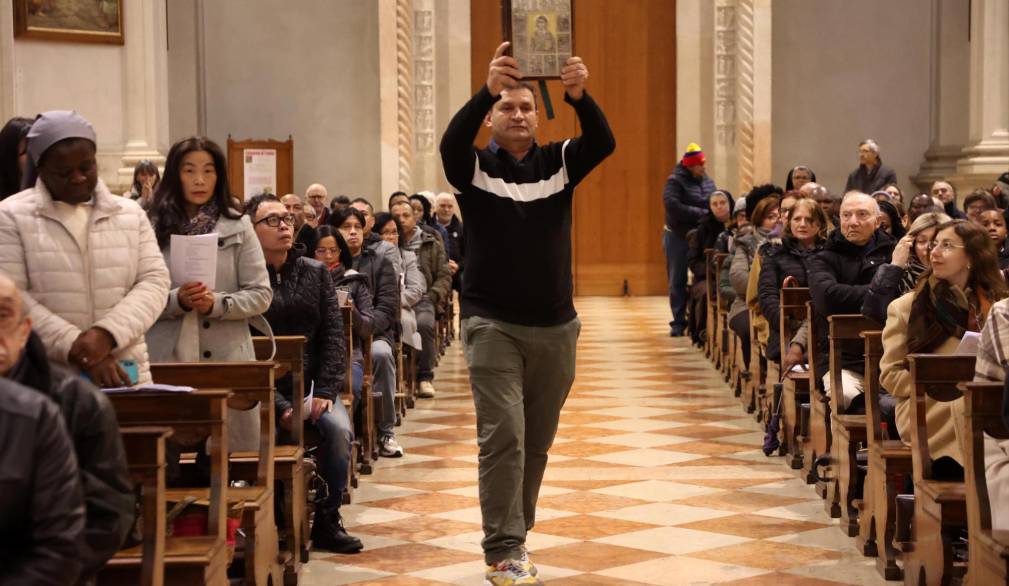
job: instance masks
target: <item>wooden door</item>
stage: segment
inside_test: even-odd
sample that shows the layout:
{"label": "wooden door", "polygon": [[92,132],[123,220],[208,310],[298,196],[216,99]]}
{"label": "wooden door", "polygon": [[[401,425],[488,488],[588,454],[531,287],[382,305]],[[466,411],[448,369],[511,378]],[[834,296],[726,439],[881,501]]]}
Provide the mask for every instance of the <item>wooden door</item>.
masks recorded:
{"label": "wooden door", "polygon": [[[664,182],[677,160],[675,140],[675,0],[575,0],[575,53],[583,58],[591,73],[587,88],[607,116],[617,141],[617,151],[578,186],[575,197],[573,231],[574,278],[576,295],[621,295],[626,284],[631,295],[666,295],[665,259],[661,247],[663,218],[662,193]],[[501,40],[500,7],[498,0],[471,0],[472,76],[474,93],[486,80],[488,63]],[[577,121],[572,109],[563,102],[563,87],[559,81],[549,81],[549,90],[557,117],[549,122],[541,112],[537,141],[544,143],[578,135]],[[489,136],[484,129],[477,144],[485,144]]]}

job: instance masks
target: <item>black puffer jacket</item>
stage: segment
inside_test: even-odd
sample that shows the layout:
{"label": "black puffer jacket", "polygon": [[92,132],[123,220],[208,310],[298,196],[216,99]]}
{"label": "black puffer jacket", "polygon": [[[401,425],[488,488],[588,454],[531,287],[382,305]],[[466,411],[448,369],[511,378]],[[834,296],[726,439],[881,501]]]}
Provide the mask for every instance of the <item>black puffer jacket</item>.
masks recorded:
{"label": "black puffer jacket", "polygon": [[367,277],[359,272],[351,270],[349,275],[345,266],[341,265],[329,271],[335,288],[346,288],[350,294],[353,304],[351,313],[354,339],[353,357],[355,362],[363,364],[362,344],[363,340],[371,337],[373,332],[374,316],[372,300]]}
{"label": "black puffer jacket", "polygon": [[[811,257],[807,264],[807,276],[814,305],[817,315],[817,329],[821,351],[817,359],[818,377],[827,371],[828,316],[838,314],[860,314],[863,302],[876,271],[884,264],[889,263],[895,244],[893,238],[882,230],[877,230],[871,240],[864,246],[858,246],[848,241],[837,228],[830,234],[822,251]],[[859,342],[846,349],[842,349],[842,363],[844,368],[860,373],[864,372],[864,347]]]}
{"label": "black puffer jacket", "polygon": [[79,555],[83,567],[82,576],[92,576],[118,551],[132,525],[136,502],[115,411],[106,396],[90,383],[61,366],[50,364],[40,338],[33,332],[29,337],[24,353],[7,378],[43,393],[60,407],[78,460],[86,507],[86,518],[83,548]]}
{"label": "black puffer jacket", "polygon": [[863,315],[882,324],[886,323],[888,306],[899,297],[907,292],[904,282],[904,277],[908,270],[888,263],[879,267],[874,276],[866,293],[861,310]]}
{"label": "black puffer jacket", "polygon": [[0,469],[3,475],[0,484],[0,584],[51,586],[75,585],[82,567],[81,548],[85,526],[85,509],[80,476],[71,439],[57,405],[36,391],[5,379],[0,379]]}
{"label": "black puffer jacket", "polygon": [[686,238],[687,232],[696,227],[705,214],[709,213],[708,201],[711,195],[716,189],[714,182],[707,176],[699,179],[693,176],[680,162],[667,179],[663,195],[666,226],[682,238]]}
{"label": "black puffer jacket", "polygon": [[396,272],[391,261],[379,255],[371,248],[363,248],[362,253],[353,259],[353,268],[366,277],[371,295],[373,311],[373,325],[371,333],[374,339],[382,339],[392,345],[399,334],[400,322],[400,297],[399,284]]}
{"label": "black puffer jacket", "polygon": [[807,278],[807,262],[812,255],[823,249],[823,243],[819,242],[812,248],[807,250],[800,247],[797,240],[791,237],[786,237],[778,241],[770,241],[760,249],[761,259],[761,268],[759,279],[758,297],[762,315],[766,318],[770,326],[768,341],[768,353],[770,358],[777,360],[780,356],[780,289],[786,277],[794,277],[798,287],[807,287],[809,282]]}
{"label": "black puffer jacket", "polygon": [[[291,254],[278,273],[272,266],[268,265],[273,298],[269,308],[263,315],[270,325],[275,335],[300,335],[306,337],[304,356],[306,393],[311,381],[315,383],[314,392],[316,397],[337,401],[344,388],[344,377],[347,369],[343,321],[332,280],[326,266],[316,260]],[[291,407],[290,400],[292,393],[290,376],[277,380],[276,407],[279,415]]]}
{"label": "black puffer jacket", "polygon": [[706,278],[706,267],[704,250],[715,247],[719,236],[725,229],[725,225],[714,217],[710,211],[701,221],[696,230],[692,245],[688,251],[687,266],[693,274],[696,282]]}

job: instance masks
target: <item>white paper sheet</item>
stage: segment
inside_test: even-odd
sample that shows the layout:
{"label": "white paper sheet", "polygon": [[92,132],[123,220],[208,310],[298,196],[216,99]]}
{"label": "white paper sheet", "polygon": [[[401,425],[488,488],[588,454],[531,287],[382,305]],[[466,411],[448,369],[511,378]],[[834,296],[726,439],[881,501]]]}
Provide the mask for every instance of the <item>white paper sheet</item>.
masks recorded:
{"label": "white paper sheet", "polygon": [[194,236],[172,235],[170,242],[171,249],[170,260],[170,270],[173,287],[178,287],[185,283],[194,282],[202,283],[211,290],[216,290],[216,277],[218,238],[217,232]]}
{"label": "white paper sheet", "polygon": [[165,392],[188,393],[196,390],[192,387],[152,383],[136,387],[101,388],[104,393],[112,394],[138,392]]}
{"label": "white paper sheet", "polygon": [[966,331],[955,353],[960,354],[976,355],[978,350],[980,339],[980,332]]}

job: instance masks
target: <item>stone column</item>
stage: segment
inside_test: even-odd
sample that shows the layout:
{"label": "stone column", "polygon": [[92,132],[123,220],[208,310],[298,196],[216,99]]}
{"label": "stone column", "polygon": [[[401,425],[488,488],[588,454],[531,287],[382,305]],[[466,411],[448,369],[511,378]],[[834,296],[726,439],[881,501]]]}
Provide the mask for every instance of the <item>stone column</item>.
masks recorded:
{"label": "stone column", "polygon": [[1009,3],[1004,0],[971,0],[970,78],[969,87],[969,140],[962,152],[963,156],[957,163],[959,187],[989,186],[997,175],[1009,169]]}
{"label": "stone column", "polygon": [[412,33],[414,13],[412,0],[383,0],[378,2],[379,20],[380,107],[382,193],[377,201],[378,209],[384,209],[384,203],[389,194],[398,190],[411,192],[413,185],[414,132],[413,113],[413,37]]}
{"label": "stone column", "polygon": [[918,174],[911,179],[923,191],[927,191],[934,181],[953,177],[957,171],[957,161],[968,138],[968,95],[970,54],[968,5],[960,0],[931,0],[930,93],[930,144]]}
{"label": "stone column", "polygon": [[168,148],[167,26],[166,4],[155,0],[143,0],[132,4],[124,10],[125,50],[124,61],[124,118],[125,142],[121,156],[121,166],[118,172],[118,182],[120,187],[128,186],[132,180],[133,169],[139,160],[148,159],[161,166]]}
{"label": "stone column", "polygon": [[0,126],[16,115],[15,96],[14,86],[16,73],[14,58],[13,15],[13,7],[12,0],[0,0]]}

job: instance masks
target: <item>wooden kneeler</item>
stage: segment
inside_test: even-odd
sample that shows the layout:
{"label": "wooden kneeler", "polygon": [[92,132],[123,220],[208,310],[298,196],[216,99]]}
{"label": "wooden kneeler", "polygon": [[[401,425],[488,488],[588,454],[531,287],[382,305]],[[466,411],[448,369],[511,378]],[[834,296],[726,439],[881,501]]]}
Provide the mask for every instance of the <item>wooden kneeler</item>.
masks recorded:
{"label": "wooden kneeler", "polygon": [[[258,453],[246,452],[234,452],[234,457],[257,457],[255,476],[240,479],[255,482],[250,486],[228,488],[228,506],[242,505],[242,525],[245,535],[244,559],[246,584],[263,586],[282,583],[285,566],[289,560],[279,552],[277,529],[274,512],[274,459],[276,438],[273,395],[275,363],[271,362],[248,361],[244,362],[160,363],[151,363],[152,378],[159,383],[173,385],[185,385],[210,389],[225,389],[232,392],[231,403],[245,408],[258,402],[260,407],[260,436]],[[167,491],[167,502],[180,502],[188,496],[207,498],[209,491],[189,488],[172,488]]]}
{"label": "wooden kneeler", "polygon": [[[233,553],[226,542],[228,486],[226,458],[227,446],[226,420],[228,391],[195,391],[187,393],[136,392],[108,395],[122,430],[131,477],[143,486],[144,542],[140,545],[119,551],[98,574],[98,584],[105,585],[163,584],[168,585],[204,584],[214,586],[228,586],[227,569]],[[189,444],[201,443],[209,437],[210,485],[206,490],[190,489],[208,500],[207,536],[195,537],[166,536],[165,517],[166,500],[164,439],[170,434],[163,429],[167,427],[178,441]]]}
{"label": "wooden kneeler", "polygon": [[868,450],[868,468],[864,484],[862,500],[859,504],[859,532],[856,540],[857,546],[864,555],[877,557],[876,569],[885,580],[901,580],[904,572],[896,562],[900,554],[893,544],[896,526],[896,496],[903,489],[904,481],[912,472],[911,448],[900,440],[891,440],[882,433],[879,399],[881,391],[879,362],[883,354],[882,331],[863,331],[862,336],[865,342],[865,369],[864,388],[866,407],[865,421]]}
{"label": "wooden kneeler", "polygon": [[[809,384],[810,378],[808,373],[793,372],[785,374],[782,386],[780,418],[783,439],[782,447],[791,469],[801,469],[803,460],[803,444],[806,440],[801,433],[801,404],[809,402]],[[806,304],[810,299],[810,292],[808,288],[792,287],[783,287],[780,296],[780,314],[779,335],[782,358],[786,354],[791,340],[806,318]]]}
{"label": "wooden kneeler", "polygon": [[842,348],[855,340],[864,347],[864,342],[861,338],[861,332],[879,328],[878,323],[861,315],[834,315],[829,317],[829,374],[831,382],[831,457],[830,467],[832,471],[825,504],[828,512],[833,516],[841,516],[840,528],[850,537],[858,536],[858,511],[854,503],[863,496],[858,492],[858,481],[857,453],[861,446],[867,442],[865,416],[861,414],[847,414],[843,412],[842,371]]}
{"label": "wooden kneeler", "polygon": [[[965,476],[967,488],[967,500],[969,543],[969,563],[966,584],[971,586],[1009,585],[1009,531],[1001,530],[995,531],[992,527],[991,501],[985,474],[984,447],[984,433],[999,441],[1009,439],[1009,429],[1002,418],[1003,398],[1003,383],[966,383],[958,387],[964,392],[966,429],[969,433],[965,447]],[[1007,504],[1003,503],[999,505],[1004,508]]]}
{"label": "wooden kneeler", "polygon": [[926,421],[926,406],[929,401],[950,402],[962,398],[958,384],[973,379],[975,367],[975,355],[912,354],[907,357],[914,382],[911,410],[912,421],[911,440],[915,494],[914,518],[912,525],[912,550],[904,554],[904,584],[920,585],[949,584],[963,573],[963,567],[955,567],[951,543],[954,535],[967,526],[966,485],[960,482],[936,480],[932,472],[932,459],[928,445],[928,431]]}

